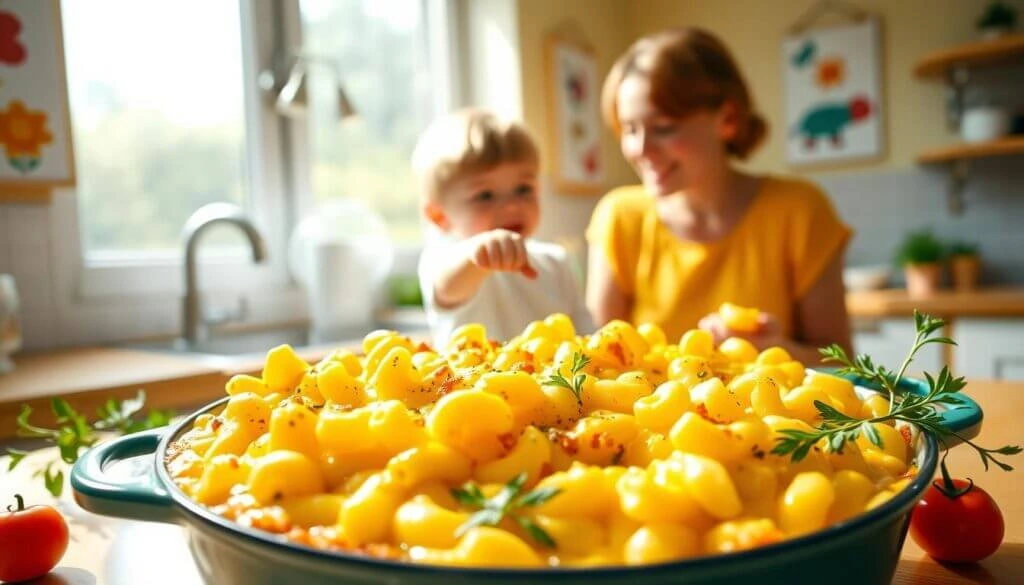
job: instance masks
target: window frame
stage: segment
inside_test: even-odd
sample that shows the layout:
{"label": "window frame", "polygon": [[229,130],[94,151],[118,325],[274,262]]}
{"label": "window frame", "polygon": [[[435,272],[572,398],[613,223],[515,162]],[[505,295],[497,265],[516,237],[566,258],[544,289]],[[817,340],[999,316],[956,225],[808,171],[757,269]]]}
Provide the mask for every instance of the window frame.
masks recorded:
{"label": "window frame", "polygon": [[[431,62],[437,64],[438,70],[432,85],[431,100],[435,112],[449,112],[466,105],[465,86],[461,71],[463,64],[460,57],[464,43],[461,27],[464,9],[462,0],[419,0],[422,12],[426,17],[430,41],[428,49]],[[301,124],[292,124],[288,135],[291,146],[290,166],[293,170],[291,190],[296,204],[296,217],[302,217],[314,209],[311,169],[309,148],[310,138],[307,125]],[[396,244],[391,274],[415,275],[417,261],[424,245],[420,242],[413,244]],[[288,46],[302,47],[301,18],[299,0],[283,0],[286,10],[285,20],[296,24],[287,38]]]}
{"label": "window frame", "polygon": [[[247,254],[229,250],[203,254],[201,285],[205,289],[281,287],[289,284],[285,259],[286,216],[281,211],[284,196],[283,185],[281,167],[283,160],[275,144],[281,130],[267,99],[258,88],[257,77],[269,64],[274,42],[271,20],[271,3],[252,0],[239,0],[242,47],[245,118],[247,213],[264,237],[268,252],[267,264],[253,265]],[[143,252],[112,255],[101,254],[107,258],[90,257],[82,241],[79,225],[74,238],[68,238],[63,252],[77,260],[75,297],[99,300],[106,297],[184,294],[184,248],[175,252]],[[76,221],[80,217],[76,206]]]}
{"label": "window frame", "polygon": [[[306,320],[305,292],[293,281],[287,266],[287,239],[301,212],[310,208],[308,140],[305,124],[280,117],[256,80],[261,71],[274,68],[285,47],[301,46],[301,21],[298,0],[239,0],[246,116],[246,148],[249,196],[247,212],[264,237],[269,254],[264,264],[253,264],[247,252],[240,256],[237,249],[203,254],[199,275],[200,291],[211,306],[233,305],[242,294],[251,306],[246,327]],[[184,252],[129,254],[122,258],[88,259],[81,238],[79,203],[73,188],[57,190],[51,209],[50,238],[55,244],[50,251],[57,323],[53,345],[119,341],[176,334],[181,331],[181,299],[184,293]],[[445,81],[433,84],[435,106],[450,110],[465,103],[460,50],[464,36],[460,27],[464,9],[461,0],[421,0],[432,27],[437,27],[430,46],[432,58],[440,63]],[[392,272],[415,273],[415,264],[422,245],[399,246]],[[438,60],[448,46],[447,58]]]}

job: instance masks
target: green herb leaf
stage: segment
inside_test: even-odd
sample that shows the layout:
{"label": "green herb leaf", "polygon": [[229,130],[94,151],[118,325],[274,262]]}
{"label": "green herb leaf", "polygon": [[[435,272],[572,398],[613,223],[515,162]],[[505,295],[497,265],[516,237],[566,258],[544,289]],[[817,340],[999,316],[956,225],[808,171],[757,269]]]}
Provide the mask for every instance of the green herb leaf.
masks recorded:
{"label": "green herb leaf", "polygon": [[518,513],[521,508],[538,506],[559,494],[561,490],[549,487],[539,488],[521,495],[521,491],[528,479],[527,473],[522,472],[505,484],[499,493],[488,500],[476,485],[471,482],[450,491],[454,498],[466,507],[480,509],[456,530],[455,536],[460,537],[473,527],[482,525],[497,526],[506,516],[518,523],[529,536],[544,546],[552,548],[556,546],[555,541],[539,526],[531,519]]}
{"label": "green herb leaf", "polygon": [[53,398],[51,401],[52,410],[59,423],[69,422],[73,417],[77,416],[77,413],[64,398]]}
{"label": "green herb leaf", "polygon": [[[140,412],[145,400],[145,394],[141,389],[135,398],[123,401],[108,400],[98,411],[100,419],[90,424],[85,416],[77,412],[66,399],[53,398],[50,405],[59,428],[51,429],[36,427],[30,423],[31,407],[23,405],[16,422],[18,436],[44,439],[56,445],[62,462],[69,465],[75,463],[82,451],[94,445],[100,438],[96,431],[111,430],[126,434],[163,426],[170,422],[172,414],[166,411],[152,411],[141,421],[134,420],[133,416]],[[59,496],[63,489],[64,472],[52,461],[45,469],[35,473],[33,477],[42,476],[46,488],[55,496]],[[12,459],[8,469],[12,469],[26,456],[25,452],[8,449]]]}
{"label": "green herb leaf", "polygon": [[561,489],[553,487],[543,487],[534,489],[521,497],[517,502],[519,506],[528,507],[533,507],[541,505],[557,495],[561,493]]}
{"label": "green herb leaf", "polygon": [[515,520],[529,536],[542,545],[548,548],[556,548],[556,543],[550,535],[530,518],[516,515]]}
{"label": "green herb leaf", "polygon": [[64,483],[64,474],[62,470],[58,469],[53,472],[53,463],[47,465],[43,473],[44,483],[45,487],[54,497],[58,497],[62,494]]}
{"label": "green herb leaf", "polygon": [[866,436],[870,442],[881,449],[884,445],[881,437],[877,430],[870,421],[865,421],[860,424],[860,431]]}
{"label": "green herb leaf", "polygon": [[459,526],[455,533],[455,537],[461,537],[472,528],[483,525],[493,526],[497,526],[503,518],[503,514],[499,510],[487,509],[483,509],[473,514],[466,522]]}
{"label": "green herb leaf", "polygon": [[990,462],[1004,470],[1013,470],[1011,466],[997,459],[994,455],[1015,455],[1021,452],[1021,446],[1009,445],[994,449],[982,447],[943,426],[938,407],[951,408],[961,404],[959,393],[967,385],[964,377],[954,377],[946,366],[934,377],[928,373],[924,374],[929,391],[923,396],[906,391],[898,385],[909,365],[923,346],[930,344],[956,345],[952,339],[933,335],[945,327],[945,321],[914,311],[914,320],[916,333],[914,343],[899,369],[895,372],[875,363],[868,355],[857,355],[852,361],[841,347],[834,345],[818,350],[826,362],[838,363],[838,373],[853,375],[876,385],[889,394],[889,409],[886,414],[864,420],[850,418],[828,405],[817,401],[815,405],[822,417],[822,422],[811,432],[792,430],[782,430],[771,453],[784,456],[789,455],[794,462],[803,459],[814,445],[824,439],[831,451],[838,451],[849,441],[855,440],[862,434],[875,445],[882,447],[882,439],[872,423],[907,422],[934,436],[944,446],[952,436],[977,450],[987,471]]}
{"label": "green herb leaf", "polygon": [[582,404],[582,387],[586,380],[586,374],[581,371],[591,362],[590,358],[581,352],[577,352],[573,354],[573,363],[570,369],[570,374],[571,382],[567,378],[557,371],[541,382],[544,384],[557,386],[565,388],[571,391],[576,398],[578,403]]}
{"label": "green herb leaf", "polygon": [[813,403],[816,408],[824,420],[830,422],[846,422],[854,420],[831,406],[821,401],[815,400]]}
{"label": "green herb leaf", "polygon": [[28,455],[28,452],[11,448],[7,448],[7,452],[11,459],[8,466],[8,471],[13,471],[18,464]]}

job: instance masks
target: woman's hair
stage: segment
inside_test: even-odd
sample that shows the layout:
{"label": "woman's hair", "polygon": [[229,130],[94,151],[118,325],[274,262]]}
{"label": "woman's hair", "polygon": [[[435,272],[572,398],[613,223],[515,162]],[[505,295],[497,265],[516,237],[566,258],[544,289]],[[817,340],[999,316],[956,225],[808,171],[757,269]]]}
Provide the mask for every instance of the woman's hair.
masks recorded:
{"label": "woman's hair", "polygon": [[738,116],[738,132],[726,145],[729,153],[741,159],[746,158],[763,140],[767,132],[767,123],[756,111],[747,86],[731,54],[719,39],[707,31],[697,28],[683,28],[664,31],[644,37],[634,42],[613,66],[604,83],[602,95],[602,111],[607,124],[617,134],[621,132],[617,104],[619,87],[626,78],[633,75],[642,75],[650,80],[650,100],[664,115],[681,118],[699,110],[716,109],[727,102],[732,104]]}
{"label": "woman's hair", "polygon": [[503,121],[493,114],[484,110],[470,108],[457,111],[435,121],[427,128],[418,141],[412,156],[412,167],[420,182],[424,201],[437,201],[451,182],[468,174],[486,171],[505,163],[525,163],[539,164],[539,152],[533,139],[523,125],[513,122]]}

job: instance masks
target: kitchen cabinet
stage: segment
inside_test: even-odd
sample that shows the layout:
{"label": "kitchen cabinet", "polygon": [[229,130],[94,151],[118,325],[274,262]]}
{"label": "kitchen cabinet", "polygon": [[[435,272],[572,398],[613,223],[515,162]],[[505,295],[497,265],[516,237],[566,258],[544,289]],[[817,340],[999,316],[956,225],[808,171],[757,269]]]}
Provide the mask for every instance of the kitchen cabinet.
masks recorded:
{"label": "kitchen cabinet", "polygon": [[[923,347],[908,369],[913,376],[925,371],[932,373],[938,372],[948,361],[954,375],[977,379],[1024,381],[1024,318],[989,318],[961,317],[952,321],[949,333],[959,344],[946,352],[947,346],[933,344]],[[853,339],[855,352],[870,355],[875,361],[893,369],[898,368],[913,343],[915,332],[912,318],[854,318],[853,323]]]}
{"label": "kitchen cabinet", "polygon": [[963,318],[956,320],[954,328],[954,336],[959,345],[954,352],[954,366],[956,374],[972,378],[1006,380],[1024,380],[1024,318],[1004,319]]}

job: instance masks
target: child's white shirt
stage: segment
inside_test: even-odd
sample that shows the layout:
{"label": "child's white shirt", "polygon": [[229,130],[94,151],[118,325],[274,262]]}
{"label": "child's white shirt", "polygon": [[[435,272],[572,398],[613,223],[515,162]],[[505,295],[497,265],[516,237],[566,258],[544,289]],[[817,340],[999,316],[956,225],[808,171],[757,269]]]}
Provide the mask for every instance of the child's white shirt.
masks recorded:
{"label": "child's white shirt", "polygon": [[446,239],[425,247],[419,260],[418,275],[429,325],[436,349],[443,349],[454,330],[463,324],[477,323],[484,324],[489,338],[504,342],[521,333],[530,322],[543,319],[553,313],[564,313],[571,318],[577,332],[581,334],[591,333],[594,328],[591,317],[584,304],[581,289],[565,249],[559,245],[527,240],[526,245],[530,263],[537,273],[537,279],[530,279],[518,272],[493,271],[485,278],[476,294],[461,305],[450,309],[437,307],[433,284],[443,265],[449,262],[459,241]]}

